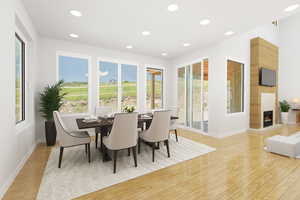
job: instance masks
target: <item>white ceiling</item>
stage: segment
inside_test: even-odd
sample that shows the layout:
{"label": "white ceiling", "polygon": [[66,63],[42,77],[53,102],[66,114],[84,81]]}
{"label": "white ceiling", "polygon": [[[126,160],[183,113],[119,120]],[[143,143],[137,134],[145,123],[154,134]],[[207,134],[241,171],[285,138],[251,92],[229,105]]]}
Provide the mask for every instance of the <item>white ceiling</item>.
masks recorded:
{"label": "white ceiling", "polygon": [[[273,20],[288,15],[282,10],[286,7],[299,2],[299,0],[23,0],[24,4],[32,19],[34,24],[41,35],[53,38],[82,42],[107,48],[153,56],[160,57],[162,52],[168,52],[167,58],[172,58],[189,52],[196,48],[203,47],[222,40],[228,37],[224,35],[225,31],[231,30],[238,34],[249,30],[261,24],[269,23]],[[179,11],[171,13],[167,11],[167,6],[172,3],[179,4]],[[69,11],[74,9],[81,11],[83,16],[79,18],[70,15]],[[199,22],[203,19],[210,19],[212,23],[207,26],[201,26]],[[151,31],[151,36],[144,36],[140,33],[145,30]],[[69,37],[69,33],[76,33],[80,37],[75,39]],[[183,47],[182,43],[191,43],[190,47]],[[134,49],[125,49],[126,45],[132,45]]]}

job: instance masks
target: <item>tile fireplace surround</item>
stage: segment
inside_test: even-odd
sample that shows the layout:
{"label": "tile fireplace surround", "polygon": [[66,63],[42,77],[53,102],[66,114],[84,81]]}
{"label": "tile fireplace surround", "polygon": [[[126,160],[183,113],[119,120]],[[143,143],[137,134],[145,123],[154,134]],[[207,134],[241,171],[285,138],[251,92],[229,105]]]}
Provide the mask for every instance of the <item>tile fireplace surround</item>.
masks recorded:
{"label": "tile fireplace surround", "polygon": [[275,117],[276,103],[275,99],[276,99],[275,93],[261,93],[261,116],[265,116],[263,115],[267,112],[272,112],[272,125],[268,124],[265,126],[267,124],[263,123],[265,122],[264,117],[261,117],[261,127],[264,128],[274,126]]}

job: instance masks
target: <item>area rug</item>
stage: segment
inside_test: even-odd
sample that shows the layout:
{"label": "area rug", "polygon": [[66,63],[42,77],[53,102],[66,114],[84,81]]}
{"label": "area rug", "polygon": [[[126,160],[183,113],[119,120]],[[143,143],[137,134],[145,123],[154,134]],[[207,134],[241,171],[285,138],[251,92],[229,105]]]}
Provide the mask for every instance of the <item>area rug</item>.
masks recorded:
{"label": "area rug", "polygon": [[215,149],[209,146],[195,142],[191,140],[181,137],[180,136],[178,144],[175,140],[170,139],[170,151],[171,157],[168,158],[165,146],[161,143],[160,149],[155,151],[155,163],[152,162],[152,149],[148,146],[144,144],[141,144],[141,153],[137,155],[138,163],[138,168],[134,167],[133,157],[128,157],[127,150],[122,151],[118,153],[117,166],[117,173],[113,175],[113,166],[112,161],[102,163],[102,157],[99,151],[95,149],[93,144],[91,148],[92,162],[88,163],[85,153],[84,146],[81,146],[65,149],[63,157],[61,169],[58,169],[59,148],[53,149],[49,157],[48,161],[42,180],[37,198],[39,200],[63,200],[75,198],[85,194],[93,192],[118,183],[129,180],[178,163],[215,151]]}

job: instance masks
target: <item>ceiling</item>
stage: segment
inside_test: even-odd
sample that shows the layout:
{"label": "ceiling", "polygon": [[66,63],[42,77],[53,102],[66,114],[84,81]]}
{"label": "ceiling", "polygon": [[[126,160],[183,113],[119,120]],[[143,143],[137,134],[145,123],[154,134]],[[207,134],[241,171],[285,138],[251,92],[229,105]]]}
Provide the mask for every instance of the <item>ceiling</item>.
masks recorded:
{"label": "ceiling", "polygon": [[[299,2],[299,0],[186,0],[74,0],[23,0],[25,7],[29,13],[38,32],[43,36],[59,39],[76,41],[111,49],[131,52],[146,55],[165,58],[173,58],[187,53],[197,48],[204,47],[225,39],[232,36],[225,36],[224,32],[231,30],[238,34],[250,30],[255,27],[262,24],[269,23],[273,20],[288,15],[283,10],[288,6]],[[176,3],[179,7],[178,11],[170,13],[167,9],[168,5]],[[78,10],[82,12],[82,17],[75,17],[69,14],[69,10]],[[206,26],[201,26],[200,21],[204,19],[208,19],[212,22]],[[144,30],[150,31],[152,35],[146,36],[141,35]],[[79,34],[79,38],[70,38],[69,33]],[[190,47],[183,47],[183,43],[191,43]],[[126,45],[132,45],[133,49],[126,49]],[[167,53],[167,56],[162,56],[163,51]]]}

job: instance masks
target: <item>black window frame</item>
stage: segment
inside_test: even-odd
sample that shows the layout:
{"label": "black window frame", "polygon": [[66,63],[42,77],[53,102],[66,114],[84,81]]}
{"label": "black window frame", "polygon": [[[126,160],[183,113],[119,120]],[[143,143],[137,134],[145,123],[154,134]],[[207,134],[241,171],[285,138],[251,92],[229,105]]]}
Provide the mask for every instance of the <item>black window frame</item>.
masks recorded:
{"label": "black window frame", "polygon": [[22,113],[21,118],[20,120],[16,120],[16,124],[18,124],[24,121],[25,121],[26,117],[26,110],[25,106],[26,94],[25,77],[26,79],[25,72],[25,43],[23,39],[16,33],[15,32],[15,37],[21,44],[21,73],[21,81],[22,87],[21,89],[22,93],[21,97],[22,101],[21,103],[22,107],[22,110],[20,110]]}

